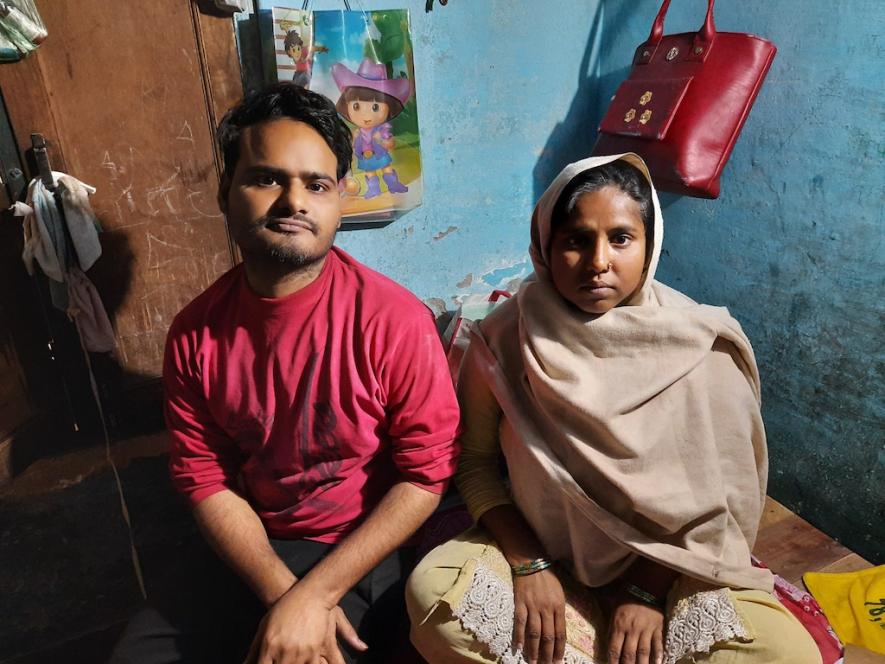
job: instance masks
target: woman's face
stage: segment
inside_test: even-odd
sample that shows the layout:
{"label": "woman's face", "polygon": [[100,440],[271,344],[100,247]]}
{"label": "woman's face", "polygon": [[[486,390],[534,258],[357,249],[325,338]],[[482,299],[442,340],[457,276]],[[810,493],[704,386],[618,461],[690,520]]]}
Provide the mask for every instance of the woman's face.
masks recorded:
{"label": "woman's face", "polygon": [[570,219],[564,221],[554,233],[551,243],[550,258],[553,283],[563,297],[586,313],[601,314],[627,301],[641,285],[646,265],[646,237],[638,202],[615,186],[606,186],[596,191],[581,195]]}

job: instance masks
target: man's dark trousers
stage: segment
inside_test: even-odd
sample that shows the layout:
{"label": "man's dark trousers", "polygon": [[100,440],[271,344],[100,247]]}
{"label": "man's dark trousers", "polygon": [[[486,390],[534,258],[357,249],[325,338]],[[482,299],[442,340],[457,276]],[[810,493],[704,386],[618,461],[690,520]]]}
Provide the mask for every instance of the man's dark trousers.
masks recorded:
{"label": "man's dark trousers", "polygon": [[[266,610],[245,583],[221,561],[201,538],[197,537],[181,565],[163,587],[129,623],[110,657],[109,664],[170,664],[174,662],[193,664],[242,664]],[[404,548],[390,555],[343,597],[339,605],[364,641],[371,647],[363,656],[342,643],[341,650],[346,661],[370,664],[390,662],[390,649],[395,647],[406,620],[403,595],[405,581],[415,562],[413,549]],[[274,550],[298,578],[302,577],[333,549],[333,545],[305,540],[270,540]]]}

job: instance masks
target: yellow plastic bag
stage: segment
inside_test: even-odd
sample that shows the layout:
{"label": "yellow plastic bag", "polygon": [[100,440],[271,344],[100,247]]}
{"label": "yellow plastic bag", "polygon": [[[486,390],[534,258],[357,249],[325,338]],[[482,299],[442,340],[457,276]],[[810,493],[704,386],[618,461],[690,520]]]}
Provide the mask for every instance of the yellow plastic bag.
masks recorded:
{"label": "yellow plastic bag", "polygon": [[876,567],[856,572],[834,574],[818,573],[806,573],[803,577],[806,586],[818,602],[833,628],[843,643],[857,645],[878,653],[885,654],[885,564]]}

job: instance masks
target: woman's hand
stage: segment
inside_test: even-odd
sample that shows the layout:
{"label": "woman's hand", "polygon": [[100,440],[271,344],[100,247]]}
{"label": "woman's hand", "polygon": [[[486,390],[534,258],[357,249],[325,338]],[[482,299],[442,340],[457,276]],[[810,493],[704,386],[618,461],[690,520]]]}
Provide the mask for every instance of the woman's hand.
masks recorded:
{"label": "woman's hand", "polygon": [[[525,659],[531,663],[546,664],[559,663],[563,659],[566,640],[565,611],[565,598],[562,586],[552,570],[548,569],[529,575],[513,577],[515,606],[512,645],[515,650],[522,649]],[[505,504],[491,508],[482,515],[479,522],[491,533],[511,567],[524,564],[528,561],[546,557],[544,549],[531,528],[514,504]]]}
{"label": "woman's hand", "polygon": [[656,607],[641,602],[625,594],[615,600],[609,632],[609,664],[661,664],[664,656],[663,643],[664,613]]}
{"label": "woman's hand", "polygon": [[563,660],[566,638],[565,615],[565,596],[560,582],[551,570],[546,570],[525,576],[515,576],[513,580],[515,606],[513,642],[514,649],[523,649],[523,655],[530,664],[557,664]]}

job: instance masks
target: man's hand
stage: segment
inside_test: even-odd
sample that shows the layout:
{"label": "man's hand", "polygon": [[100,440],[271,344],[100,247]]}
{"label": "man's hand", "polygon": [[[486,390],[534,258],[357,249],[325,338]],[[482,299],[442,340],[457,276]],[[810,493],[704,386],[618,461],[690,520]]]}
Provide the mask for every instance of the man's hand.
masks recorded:
{"label": "man's hand", "polygon": [[404,542],[429,517],[440,501],[440,495],[404,481],[394,485],[361,525],[341,542],[309,572],[299,580],[273,550],[259,517],[244,499],[230,491],[222,491],[207,498],[195,507],[194,515],[206,539],[224,561],[250,586],[261,601],[270,608],[260,625],[246,661],[250,664],[322,664],[323,658],[330,664],[343,664],[343,658],[332,633],[330,621],[334,624],[337,635],[358,650],[367,649],[337,606],[343,596],[387,556]]}
{"label": "man's hand", "polygon": [[337,638],[342,639],[355,649],[361,652],[368,650],[368,645],[360,639],[356,631],[340,607],[336,607],[331,611],[335,621],[330,623],[330,627],[327,639],[326,653],[330,653],[323,656],[328,664],[345,664],[344,660],[338,648]]}
{"label": "man's hand", "polygon": [[626,595],[620,595],[615,603],[609,633],[609,664],[659,664],[664,660],[663,639],[664,616],[661,610],[633,599]]}
{"label": "man's hand", "polygon": [[261,621],[246,660],[246,664],[313,664],[321,658],[330,664],[345,664],[338,645],[338,636],[357,650],[365,651],[368,647],[359,637],[341,609],[337,606],[329,607],[317,598],[310,595],[309,588],[297,583],[276,602]]}

